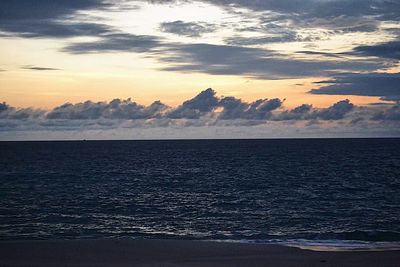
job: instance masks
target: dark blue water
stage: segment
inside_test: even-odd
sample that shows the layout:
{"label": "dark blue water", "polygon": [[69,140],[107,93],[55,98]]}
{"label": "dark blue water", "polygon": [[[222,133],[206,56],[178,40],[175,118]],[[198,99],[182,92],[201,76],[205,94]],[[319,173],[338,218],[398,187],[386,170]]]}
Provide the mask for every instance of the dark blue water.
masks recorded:
{"label": "dark blue water", "polygon": [[312,139],[308,140],[223,140],[181,141],[104,141],[70,142],[0,142],[0,240],[32,239],[117,238],[121,237],[144,238],[169,238],[235,240],[346,240],[399,242],[400,238],[400,139]]}

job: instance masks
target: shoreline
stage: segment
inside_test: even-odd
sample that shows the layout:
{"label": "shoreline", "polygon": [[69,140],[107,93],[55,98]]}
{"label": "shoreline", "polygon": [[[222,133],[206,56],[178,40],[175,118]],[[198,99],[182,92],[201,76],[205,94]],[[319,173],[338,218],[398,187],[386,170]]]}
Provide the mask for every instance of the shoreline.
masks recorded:
{"label": "shoreline", "polygon": [[400,241],[373,241],[351,240],[319,240],[297,239],[281,240],[275,239],[277,240],[205,240],[203,241],[217,242],[253,244],[276,245],[287,247],[291,247],[296,248],[307,250],[323,252],[327,252],[331,251],[334,252],[377,251],[400,251]]}
{"label": "shoreline", "polygon": [[179,240],[125,239],[89,240],[63,240],[41,241],[0,241],[0,266],[88,266],[116,266],[120,267],[125,266],[279,266],[283,267],[306,266],[358,266],[368,267],[377,266],[400,267],[400,250],[370,251],[315,251],[280,245],[272,244],[201,241]]}

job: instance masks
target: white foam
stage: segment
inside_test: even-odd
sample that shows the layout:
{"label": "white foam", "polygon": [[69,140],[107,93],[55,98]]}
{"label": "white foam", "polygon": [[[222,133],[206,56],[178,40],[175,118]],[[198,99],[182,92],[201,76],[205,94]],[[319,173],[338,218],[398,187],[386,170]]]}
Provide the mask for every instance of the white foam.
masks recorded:
{"label": "white foam", "polygon": [[316,251],[379,251],[396,250],[400,250],[400,242],[375,242],[352,240],[318,240],[296,239],[292,239],[290,240],[214,240],[212,241],[225,242],[243,243],[260,244],[270,244],[286,246]]}

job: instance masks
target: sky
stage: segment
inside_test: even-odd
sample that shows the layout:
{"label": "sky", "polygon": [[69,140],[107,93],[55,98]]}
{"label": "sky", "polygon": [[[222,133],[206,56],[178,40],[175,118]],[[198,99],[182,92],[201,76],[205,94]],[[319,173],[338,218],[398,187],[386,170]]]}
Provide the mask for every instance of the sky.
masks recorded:
{"label": "sky", "polygon": [[400,137],[400,2],[396,0],[232,0],[199,1],[91,0],[1,0],[0,5],[0,140],[108,139],[232,138],[379,137]]}

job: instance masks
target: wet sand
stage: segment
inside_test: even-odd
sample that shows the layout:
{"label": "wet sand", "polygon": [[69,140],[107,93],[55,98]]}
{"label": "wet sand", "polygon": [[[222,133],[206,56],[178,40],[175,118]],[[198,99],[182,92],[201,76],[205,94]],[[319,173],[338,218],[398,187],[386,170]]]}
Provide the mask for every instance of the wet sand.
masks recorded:
{"label": "wet sand", "polygon": [[68,266],[72,267],[105,266],[115,267],[136,266],[205,266],[209,267],[216,266],[270,266],[287,267],[352,266],[368,267],[372,266],[387,267],[400,267],[400,251],[357,251],[335,252],[320,252],[276,245],[230,243],[172,240],[72,240],[66,241],[0,241],[0,266],[28,267],[39,266]]}

